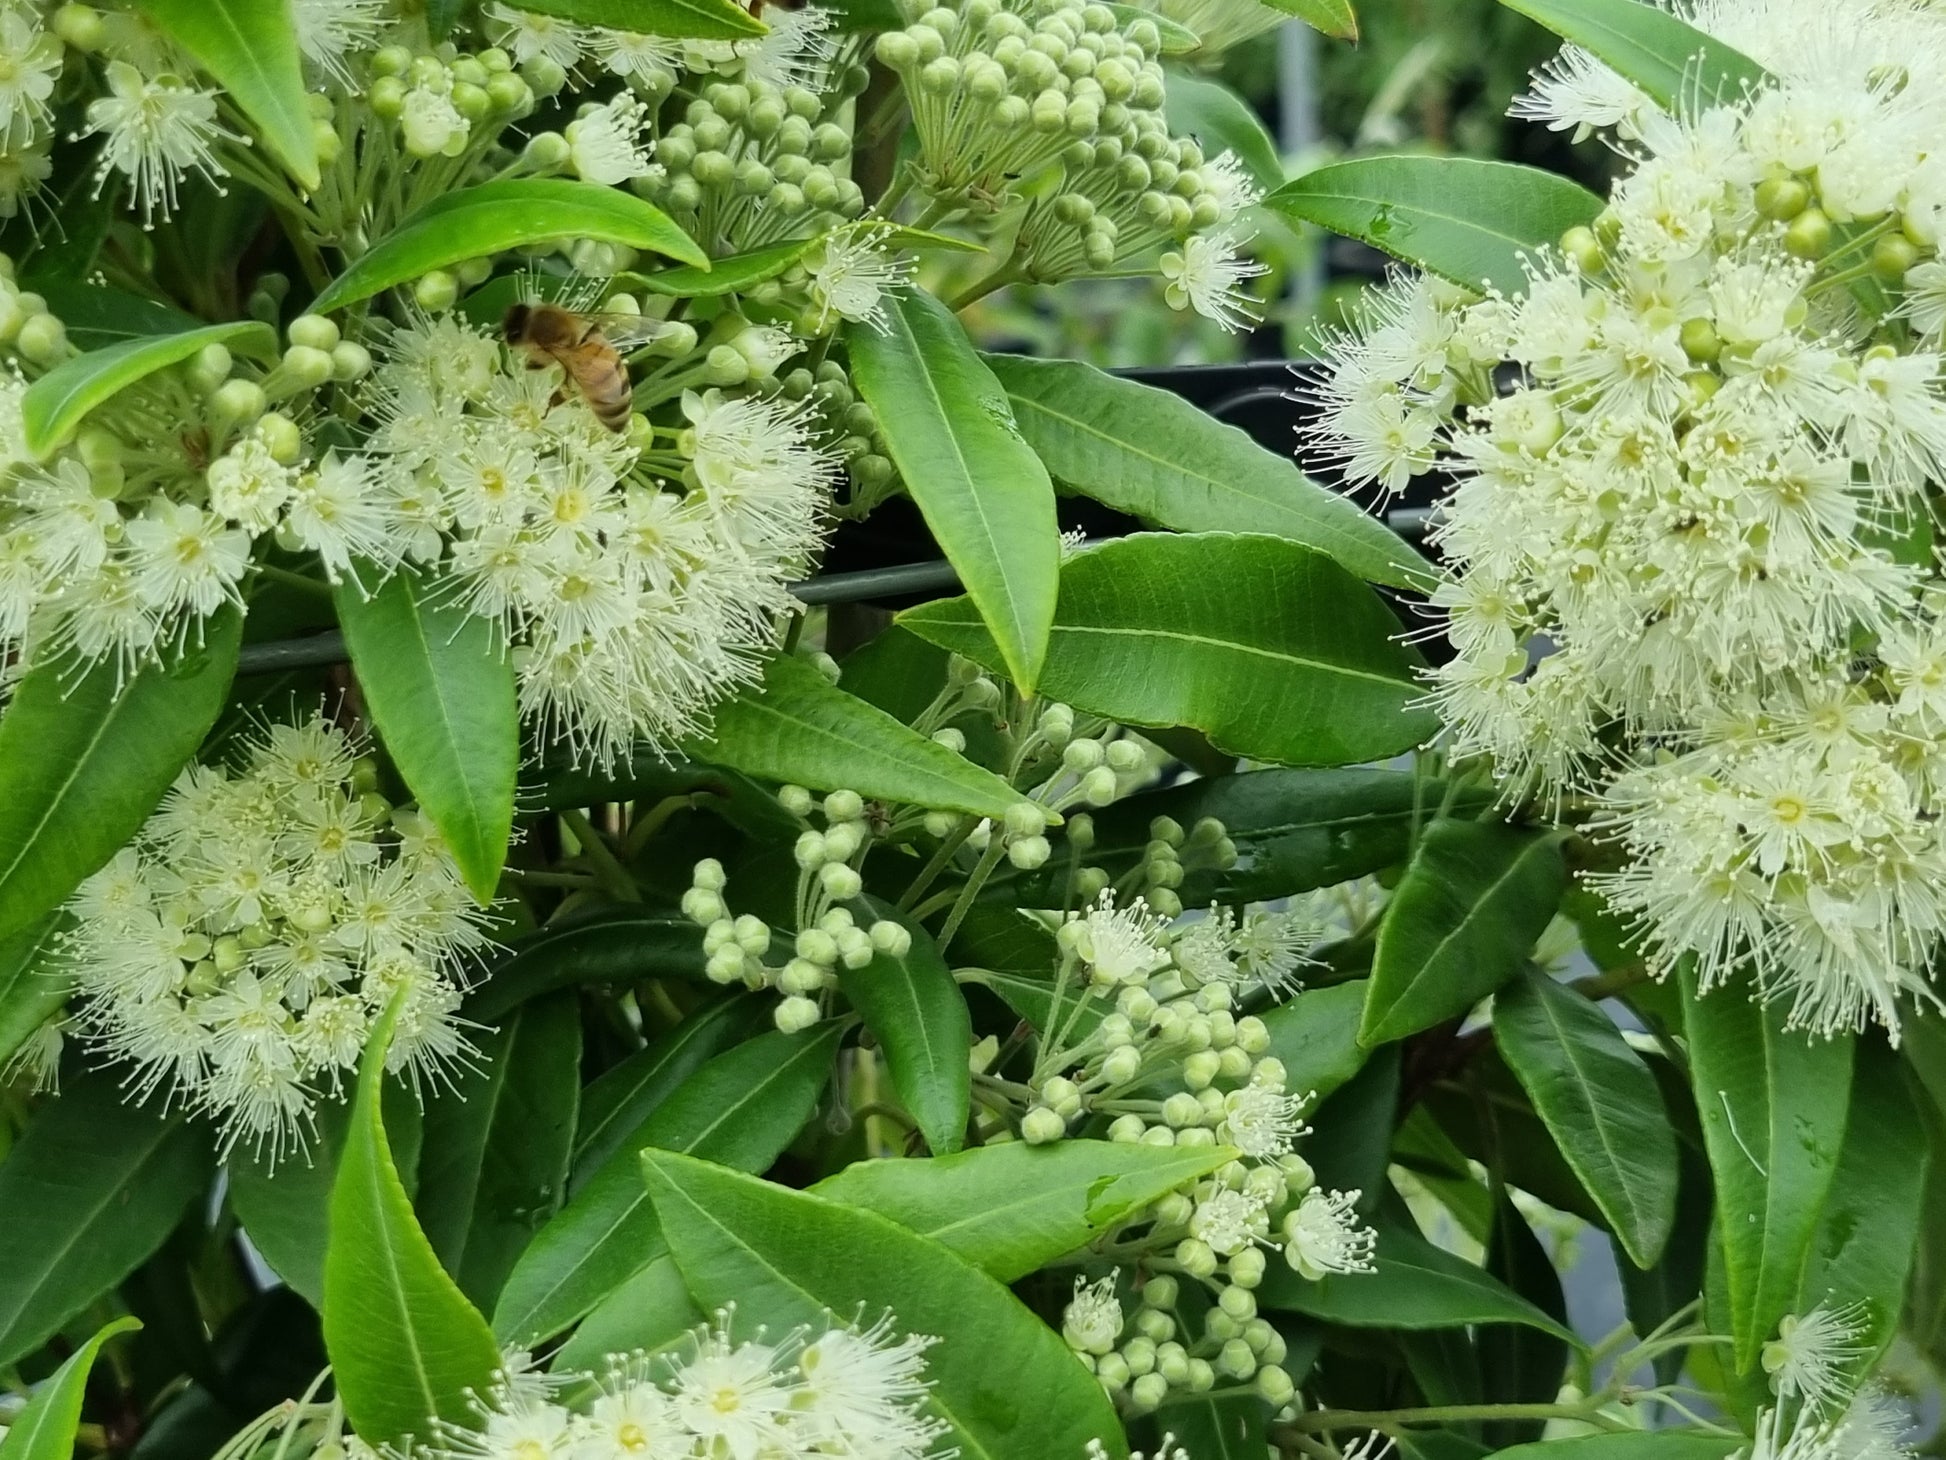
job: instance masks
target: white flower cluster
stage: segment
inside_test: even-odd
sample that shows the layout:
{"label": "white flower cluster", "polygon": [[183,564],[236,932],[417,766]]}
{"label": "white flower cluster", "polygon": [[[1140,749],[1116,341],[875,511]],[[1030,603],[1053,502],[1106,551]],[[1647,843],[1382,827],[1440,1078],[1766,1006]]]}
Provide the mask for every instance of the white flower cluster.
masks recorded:
{"label": "white flower cluster", "polygon": [[422,814],[387,803],[357,742],[321,716],[297,725],[270,724],[244,748],[235,767],[191,765],[132,844],[83,884],[68,908],[73,924],[60,960],[76,981],[79,1025],[102,1053],[137,1067],[131,1082],[142,1099],[155,1089],[213,1115],[228,1144],[243,1140],[275,1156],[302,1143],[320,1097],[334,1096],[360,1057],[373,1022],[405,991],[388,1068],[434,1078],[469,1051],[456,1019],[464,960],[485,945],[482,920],[439,834]]}
{"label": "white flower cluster", "polygon": [[939,1443],[949,1427],[926,1413],[925,1351],[937,1340],[896,1333],[890,1313],[869,1327],[831,1325],[820,1334],[800,1330],[776,1342],[734,1339],[728,1312],[679,1347],[652,1355],[611,1355],[590,1396],[570,1407],[553,1399],[565,1376],[508,1375],[485,1397],[477,1429],[443,1428],[433,1443],[414,1452],[433,1460],[784,1460],[813,1455],[869,1460],[948,1460]]}
{"label": "white flower cluster", "polygon": [[1458,478],[1437,532],[1451,575],[1435,595],[1455,654],[1430,677],[1456,751],[1488,754],[1516,792],[1589,797],[1630,861],[1606,886],[1640,924],[1655,973],[1694,953],[1708,985],[1749,964],[1762,995],[1790,997],[1796,1022],[1824,1034],[1877,1021],[1897,1035],[1899,994],[1918,989],[1945,921],[1933,689],[1943,671],[1925,488],[1946,474],[1946,265],[1936,258],[1946,170],[1933,141],[1946,123],[1946,13],[1890,0],[1695,5],[1696,19],[1775,70],[1776,84],[1666,113],[1590,58],[1572,50],[1547,70],[1521,111],[1564,129],[1612,129],[1631,166],[1593,227],[1571,230],[1515,297],[1478,297],[1426,278],[1398,277],[1368,300],[1320,379],[1321,439],[1355,481],[1393,491],[1437,463]]}
{"label": "white flower cluster", "polygon": [[708,390],[680,398],[687,424],[667,460],[689,483],[681,492],[650,474],[637,434],[617,434],[603,427],[577,393],[562,394],[557,372],[523,370],[499,342],[449,315],[395,332],[373,381],[372,408],[381,417],[359,466],[388,505],[390,554],[430,565],[443,593],[499,625],[514,647],[523,709],[583,758],[607,763],[627,757],[639,738],[668,744],[699,727],[714,700],[749,678],[791,601],[784,585],[804,572],[815,550],[835,469],[794,404]]}

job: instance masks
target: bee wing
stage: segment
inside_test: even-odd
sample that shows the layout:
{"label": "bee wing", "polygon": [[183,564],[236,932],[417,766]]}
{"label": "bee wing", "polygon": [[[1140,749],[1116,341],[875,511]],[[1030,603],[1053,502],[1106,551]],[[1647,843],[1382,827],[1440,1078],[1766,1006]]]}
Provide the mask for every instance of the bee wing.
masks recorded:
{"label": "bee wing", "polygon": [[667,329],[667,322],[650,316],[626,313],[588,313],[579,316],[594,328],[610,346],[625,353],[656,338]]}

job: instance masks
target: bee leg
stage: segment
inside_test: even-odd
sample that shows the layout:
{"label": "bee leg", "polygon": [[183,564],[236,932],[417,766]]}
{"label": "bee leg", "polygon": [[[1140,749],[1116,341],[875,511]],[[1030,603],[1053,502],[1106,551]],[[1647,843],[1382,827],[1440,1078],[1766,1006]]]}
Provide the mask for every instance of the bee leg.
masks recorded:
{"label": "bee leg", "polygon": [[550,398],[549,410],[563,405],[569,398],[569,393],[565,386],[557,389]]}
{"label": "bee leg", "polygon": [[536,371],[548,368],[552,361],[542,357],[530,356],[525,363],[525,368],[530,371]]}

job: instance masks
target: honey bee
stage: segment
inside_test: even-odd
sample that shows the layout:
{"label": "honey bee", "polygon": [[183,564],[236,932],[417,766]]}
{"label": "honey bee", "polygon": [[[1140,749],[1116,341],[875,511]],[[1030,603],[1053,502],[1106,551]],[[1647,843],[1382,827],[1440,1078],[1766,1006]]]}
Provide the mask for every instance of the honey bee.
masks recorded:
{"label": "honey bee", "polygon": [[529,369],[542,369],[552,362],[560,366],[565,378],[561,395],[571,386],[581,394],[600,424],[617,433],[627,430],[632,404],[632,385],[619,350],[603,333],[601,317],[581,314],[552,302],[514,302],[503,319],[502,332],[506,343],[527,351]]}

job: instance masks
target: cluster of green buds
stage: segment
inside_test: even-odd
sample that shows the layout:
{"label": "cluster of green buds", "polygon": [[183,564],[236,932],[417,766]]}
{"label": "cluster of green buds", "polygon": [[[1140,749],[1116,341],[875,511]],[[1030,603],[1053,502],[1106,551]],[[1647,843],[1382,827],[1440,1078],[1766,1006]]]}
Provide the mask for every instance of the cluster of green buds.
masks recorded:
{"label": "cluster of green buds", "polygon": [[[1068,818],[1067,840],[1076,857],[1072,887],[1075,902],[1090,903],[1107,889],[1125,898],[1138,898],[1165,919],[1180,916],[1184,909],[1178,890],[1189,875],[1203,871],[1226,872],[1236,865],[1240,853],[1221,822],[1213,818],[1201,818],[1186,832],[1174,818],[1164,816],[1151,819],[1148,840],[1137,863],[1117,880],[1104,868],[1087,864],[1087,856],[1096,847],[1096,829],[1092,816],[1081,812]],[[1110,746],[1130,744],[1123,740],[1110,742]],[[1273,915],[1257,914],[1256,923]]]}
{"label": "cluster of green buds", "polygon": [[[402,45],[388,45],[373,54],[367,100],[374,117],[396,126],[395,142],[409,156],[420,161],[436,157],[457,158],[494,137],[501,127],[533,112],[539,96],[553,95],[566,82],[558,67],[532,79],[516,70],[507,51],[492,47],[475,54],[458,53],[450,45],[417,55]],[[548,66],[542,57],[531,65]]]}
{"label": "cluster of green buds", "polygon": [[778,379],[778,395],[791,402],[810,401],[810,417],[818,423],[828,447],[843,462],[851,488],[847,498],[837,509],[845,516],[862,516],[897,491],[901,484],[893,465],[875,411],[854,390],[847,372],[840,362],[827,358],[814,367],[798,366]]}
{"label": "cluster of green buds", "polygon": [[1063,158],[1085,167],[1133,153],[1140,138],[1137,115],[1159,115],[1165,97],[1158,29],[1145,18],[1125,26],[1111,7],[1079,0],[1040,0],[1021,11],[992,0],[963,0],[935,7],[922,0],[901,0],[909,25],[879,37],[876,54],[907,86],[924,185],[938,196],[997,205],[1026,180]]}
{"label": "cluster of green buds", "polygon": [[1107,269],[1225,221],[1228,211],[1225,197],[1205,179],[1203,152],[1193,140],[1172,138],[1160,111],[1131,111],[1132,143],[1117,135],[1076,142],[1064,153],[1065,170],[1060,189],[1030,202],[1019,233],[1019,246],[1027,277],[1049,283]]}
{"label": "cluster of green buds", "polygon": [[803,86],[780,87],[755,79],[710,82],[658,142],[656,157],[662,169],[636,181],[637,190],[666,211],[713,256],[746,251],[829,228],[863,214],[864,194],[846,173],[853,142],[842,97],[828,97]]}

